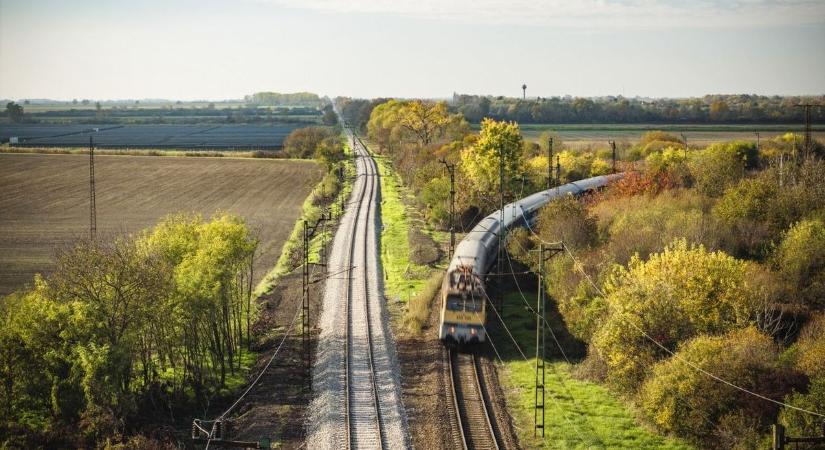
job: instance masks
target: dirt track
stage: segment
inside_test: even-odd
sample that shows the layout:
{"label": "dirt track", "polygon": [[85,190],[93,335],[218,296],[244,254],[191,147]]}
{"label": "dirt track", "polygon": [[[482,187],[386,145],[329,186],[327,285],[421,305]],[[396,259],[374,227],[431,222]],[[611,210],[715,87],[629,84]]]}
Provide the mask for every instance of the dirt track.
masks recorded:
{"label": "dirt track", "polygon": [[[174,157],[96,156],[97,227],[99,236],[133,233],[152,226],[168,214],[178,212],[198,212],[207,217],[217,211],[226,211],[241,216],[259,233],[260,243],[255,269],[257,280],[273,267],[301,209],[302,203],[323,172],[313,162],[257,159]],[[89,156],[77,155],[0,154],[0,296],[31,282],[34,273],[50,271],[56,248],[71,240],[88,236],[89,216]]]}

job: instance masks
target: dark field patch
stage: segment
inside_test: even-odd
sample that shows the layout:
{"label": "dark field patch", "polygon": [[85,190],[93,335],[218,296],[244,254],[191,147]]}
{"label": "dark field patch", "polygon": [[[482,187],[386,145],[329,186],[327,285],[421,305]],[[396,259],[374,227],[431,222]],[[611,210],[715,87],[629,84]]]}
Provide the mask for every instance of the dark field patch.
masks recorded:
{"label": "dark field patch", "polygon": [[[154,225],[167,214],[178,212],[198,212],[208,217],[218,210],[242,216],[261,239],[255,266],[256,281],[274,266],[300,212],[304,200],[321,176],[321,168],[309,161],[215,158],[96,156],[97,227],[100,238],[136,232]],[[51,271],[56,249],[74,239],[89,237],[89,161],[86,155],[0,154],[0,295],[6,294],[32,281],[34,273]]]}

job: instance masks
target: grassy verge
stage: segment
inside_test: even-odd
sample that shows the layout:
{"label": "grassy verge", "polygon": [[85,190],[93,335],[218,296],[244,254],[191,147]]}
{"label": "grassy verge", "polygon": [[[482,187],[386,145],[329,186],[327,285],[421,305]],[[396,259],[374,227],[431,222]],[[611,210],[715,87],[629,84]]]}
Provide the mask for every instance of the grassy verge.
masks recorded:
{"label": "grassy verge", "polygon": [[[520,441],[526,448],[542,447],[564,449],[605,448],[616,449],[691,449],[691,446],[677,439],[661,436],[641,424],[633,407],[625,403],[600,384],[576,379],[570,374],[575,366],[561,361],[548,361],[546,368],[546,424],[544,440],[533,437],[535,369],[535,321],[531,313],[522,306],[521,296],[517,293],[506,297],[507,307],[503,316],[509,330],[528,359],[523,359],[504,330],[492,332],[491,339],[501,354],[505,365],[502,378],[503,390],[507,396],[507,403],[515,422]],[[554,345],[552,337],[547,335],[547,346]]]}
{"label": "grassy verge", "polygon": [[431,237],[436,237],[423,223],[414,223],[412,203],[404,200],[411,196],[392,167],[390,161],[384,157],[375,157],[381,176],[381,217],[382,221],[381,244],[381,260],[385,276],[384,289],[386,297],[402,307],[402,325],[404,330],[415,334],[419,333],[424,323],[428,319],[432,300],[440,287],[442,274],[438,267],[417,264],[410,259],[411,251],[408,235],[411,226],[416,226]]}
{"label": "grassy verge", "polygon": [[[322,180],[315,186],[303,204],[301,216],[297,219],[288,240],[284,244],[280,256],[274,268],[260,281],[255,290],[254,295],[259,296],[272,290],[277,284],[278,279],[294,270],[300,263],[302,247],[303,222],[315,223],[321,215],[326,204],[330,205],[334,217],[340,217],[342,200],[346,201],[352,189],[352,182],[355,171],[354,162],[350,157],[352,152],[346,144],[343,151],[347,157],[344,161],[346,175],[342,186],[333,172],[326,174]],[[331,243],[332,233],[332,226],[328,225],[323,231],[316,232],[310,242],[309,262],[316,263],[320,261],[320,252],[323,240]]]}

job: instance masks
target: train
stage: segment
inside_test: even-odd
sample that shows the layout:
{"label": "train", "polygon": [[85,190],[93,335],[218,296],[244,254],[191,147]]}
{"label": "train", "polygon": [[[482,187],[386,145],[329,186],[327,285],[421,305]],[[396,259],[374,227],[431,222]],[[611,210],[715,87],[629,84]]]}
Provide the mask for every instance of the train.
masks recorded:
{"label": "train", "polygon": [[577,196],[600,189],[621,178],[624,174],[612,174],[594,177],[562,185],[536,193],[504,206],[503,210],[498,210],[483,218],[457,245],[443,280],[440,293],[441,305],[439,328],[439,339],[447,345],[464,344],[474,344],[486,342],[486,331],[484,325],[486,317],[486,301],[485,279],[488,272],[496,261],[498,249],[498,234],[500,229],[508,230],[516,226],[533,225],[539,209],[554,199],[567,195]]}

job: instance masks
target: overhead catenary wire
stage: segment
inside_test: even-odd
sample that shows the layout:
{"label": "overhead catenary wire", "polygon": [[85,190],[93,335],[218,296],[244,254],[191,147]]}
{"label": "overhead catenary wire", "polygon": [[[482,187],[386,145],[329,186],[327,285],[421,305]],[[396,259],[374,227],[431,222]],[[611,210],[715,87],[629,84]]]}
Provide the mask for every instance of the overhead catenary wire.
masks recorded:
{"label": "overhead catenary wire", "polygon": [[[680,401],[692,410],[697,413],[709,424],[718,430],[719,428],[717,424],[710,420],[708,415],[687,402],[678,392],[674,398],[678,401]],[[566,355],[549,324],[546,319],[542,318],[542,319],[550,330],[551,331],[551,335],[566,361],[570,364],[572,364]],[[538,315],[532,307],[527,301],[519,285],[518,281],[514,276],[514,280],[524,303],[531,312],[538,317]],[[575,401],[572,395],[570,395],[576,407],[581,408]],[[522,250],[526,250],[519,242],[518,244]],[[561,245],[561,242],[560,242],[552,245]],[[583,414],[580,409],[578,412]],[[509,260],[509,253],[508,255],[507,254]]]}
{"label": "overhead catenary wire", "polygon": [[[763,395],[742,387],[704,369],[680,356],[660,343],[636,324],[620,315],[623,320],[631,326],[645,338],[677,360],[686,364],[693,369],[715,380],[742,392],[771,403],[788,408],[819,417],[825,418],[825,414],[809,410],[767,397]],[[574,268],[579,271],[598,294],[604,298],[608,297],[607,296],[586,271],[567,245],[562,242],[562,247],[573,263]],[[530,226],[525,216],[525,222],[529,231],[541,242],[547,244]]]}
{"label": "overhead catenary wire", "polygon": [[[524,353],[516,340],[512,334],[501,316],[496,309],[492,301],[487,294],[485,290],[482,290],[482,294],[498,318],[502,326],[505,330],[524,361],[529,364],[529,360]],[[561,414],[562,418],[575,430],[576,434],[580,441],[585,442],[588,448],[592,448],[592,444],[586,443],[587,441],[583,436],[579,427],[572,422],[565,414]],[[551,399],[556,407],[563,411],[556,401],[551,395]],[[489,336],[485,327],[485,332]],[[471,295],[474,297],[471,290]],[[502,360],[502,364],[504,364]]]}

